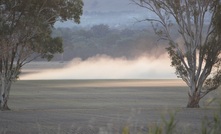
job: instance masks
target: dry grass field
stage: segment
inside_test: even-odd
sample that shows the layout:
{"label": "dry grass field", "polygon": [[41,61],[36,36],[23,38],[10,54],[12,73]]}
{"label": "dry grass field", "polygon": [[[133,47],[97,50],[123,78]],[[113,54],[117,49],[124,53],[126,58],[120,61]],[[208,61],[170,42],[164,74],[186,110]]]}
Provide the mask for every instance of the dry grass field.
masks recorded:
{"label": "dry grass field", "polygon": [[174,112],[178,127],[180,127],[181,132],[188,131],[194,132],[192,131],[200,130],[201,124],[201,120],[206,117],[212,118],[217,104],[215,102],[207,106],[206,101],[207,99],[218,96],[219,92],[217,91],[209,95],[202,101],[200,109],[189,109],[185,108],[187,101],[187,87],[179,80],[62,80],[26,81],[18,81],[13,85],[10,98],[9,105],[12,110],[0,112],[0,134],[73,134],[118,134],[122,133],[123,127],[127,126],[131,129],[131,133],[147,132],[148,126],[149,126],[162,122],[161,117],[164,116],[167,120],[169,113]]}

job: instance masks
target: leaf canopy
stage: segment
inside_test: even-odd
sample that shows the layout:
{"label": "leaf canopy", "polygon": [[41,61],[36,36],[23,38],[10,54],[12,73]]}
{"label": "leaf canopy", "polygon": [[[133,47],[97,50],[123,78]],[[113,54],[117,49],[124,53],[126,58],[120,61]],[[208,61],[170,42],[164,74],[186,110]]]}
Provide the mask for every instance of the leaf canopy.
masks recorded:
{"label": "leaf canopy", "polygon": [[77,23],[80,23],[80,17],[82,14],[82,10],[83,4],[82,0],[0,0],[0,33],[1,37],[0,41],[1,45],[0,52],[6,56],[11,56],[9,50],[16,51],[17,59],[25,60],[29,58],[31,54],[37,54],[42,56],[40,57],[46,58],[50,60],[53,56],[53,54],[62,52],[62,39],[58,37],[51,37],[52,29],[56,21],[61,21],[72,20]]}

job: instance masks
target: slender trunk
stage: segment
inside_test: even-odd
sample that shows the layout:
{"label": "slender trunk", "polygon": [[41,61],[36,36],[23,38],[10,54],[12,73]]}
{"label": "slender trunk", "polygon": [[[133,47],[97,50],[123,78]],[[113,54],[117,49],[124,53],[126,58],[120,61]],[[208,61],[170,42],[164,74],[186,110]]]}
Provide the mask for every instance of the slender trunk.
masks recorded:
{"label": "slender trunk", "polygon": [[[10,110],[10,108],[8,106],[8,96],[7,98],[3,98],[4,101],[1,103],[1,110],[3,111]],[[3,96],[2,95],[2,97],[3,97]]]}
{"label": "slender trunk", "polygon": [[1,87],[0,102],[0,109],[3,110],[10,110],[8,106],[8,102],[9,96],[11,85],[11,81],[7,80],[3,75],[1,78]]}

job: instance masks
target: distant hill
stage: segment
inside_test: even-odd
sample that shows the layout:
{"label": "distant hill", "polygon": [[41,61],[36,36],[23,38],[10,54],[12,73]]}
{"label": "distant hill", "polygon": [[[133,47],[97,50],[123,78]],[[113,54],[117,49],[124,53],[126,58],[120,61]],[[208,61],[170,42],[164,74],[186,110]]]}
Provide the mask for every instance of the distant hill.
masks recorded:
{"label": "distant hill", "polygon": [[155,35],[152,28],[148,29],[122,29],[110,28],[109,26],[101,24],[102,25],[94,25],[91,29],[79,28],[58,28],[53,30],[53,36],[58,36],[62,37],[64,45],[63,44],[64,52],[62,55],[56,55],[54,60],[63,60],[67,61],[71,60],[76,57],[80,58],[84,60],[97,55],[107,55],[114,58],[120,57],[124,57],[128,59],[133,59],[140,56],[147,55],[153,57],[158,57],[165,53],[165,47],[167,47],[167,41],[157,41],[159,37]]}

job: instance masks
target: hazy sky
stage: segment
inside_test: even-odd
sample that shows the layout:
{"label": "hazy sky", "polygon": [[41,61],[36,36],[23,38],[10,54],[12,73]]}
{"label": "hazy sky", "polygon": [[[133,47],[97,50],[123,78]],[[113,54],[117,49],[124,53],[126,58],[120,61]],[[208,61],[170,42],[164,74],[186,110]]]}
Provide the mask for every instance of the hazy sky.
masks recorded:
{"label": "hazy sky", "polygon": [[[145,9],[139,7],[133,3],[129,0],[82,0],[84,1],[83,14],[81,17],[81,23],[77,25],[72,21],[62,22],[57,22],[54,27],[69,27],[78,26],[85,27],[100,24],[106,24],[111,25],[111,26],[120,24],[121,25],[135,24],[138,21],[135,19],[141,20],[147,17],[146,10],[143,10]],[[103,13],[101,14],[94,14],[96,13]]]}
{"label": "hazy sky", "polygon": [[127,11],[134,11],[139,12],[137,11],[141,11],[144,10],[138,7],[138,6],[131,2],[131,0],[110,0],[112,1],[108,0],[83,0],[84,2],[84,11],[91,11],[106,12],[113,11],[111,12]]}

